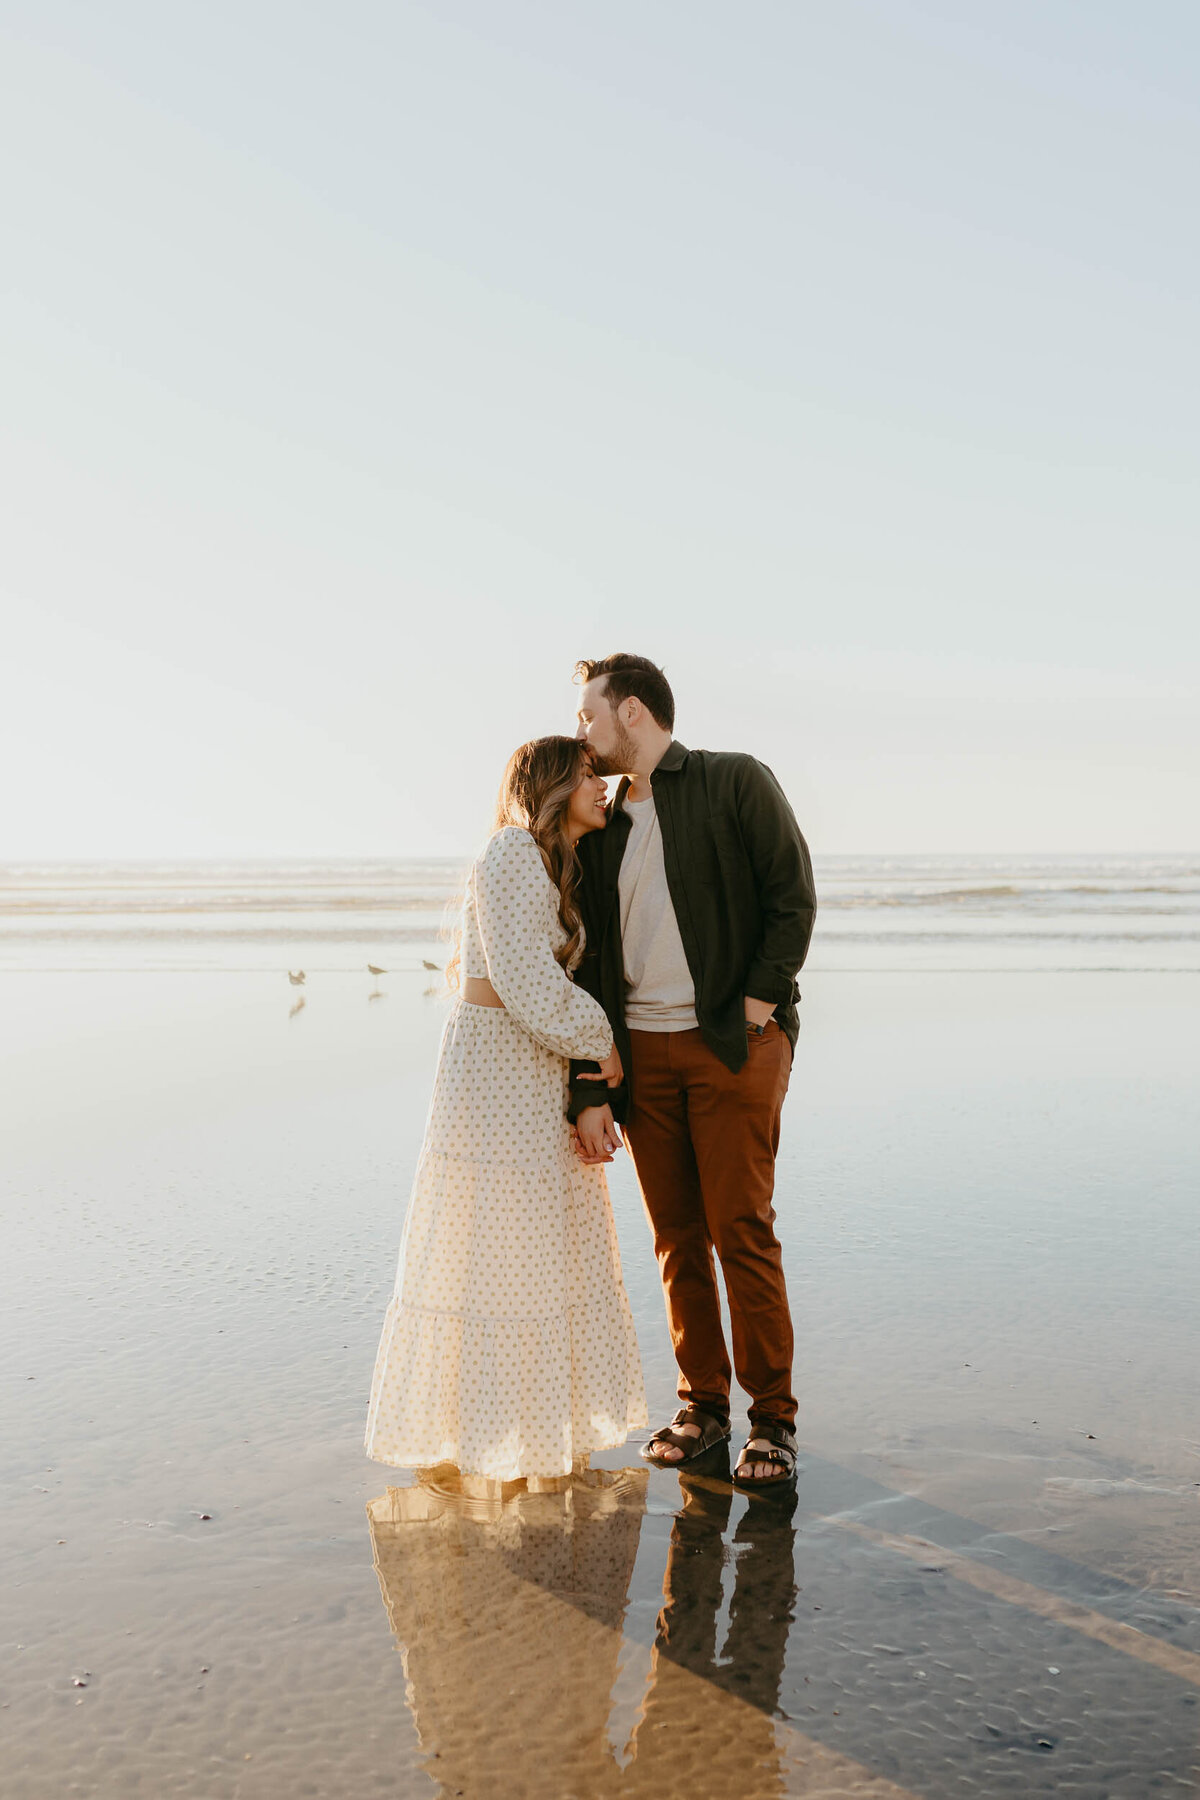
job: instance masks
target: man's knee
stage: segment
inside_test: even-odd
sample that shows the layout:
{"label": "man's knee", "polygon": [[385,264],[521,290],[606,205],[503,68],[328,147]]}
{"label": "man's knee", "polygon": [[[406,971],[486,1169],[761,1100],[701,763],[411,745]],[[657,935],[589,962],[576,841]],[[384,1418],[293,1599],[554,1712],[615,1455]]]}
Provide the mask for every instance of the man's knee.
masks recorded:
{"label": "man's knee", "polygon": [[707,1185],[704,1196],[706,1221],[715,1243],[729,1242],[732,1247],[740,1241],[748,1245],[767,1244],[775,1242],[774,1168],[749,1170],[743,1168],[727,1179]]}
{"label": "man's knee", "polygon": [[652,1222],[655,1254],[665,1277],[669,1271],[679,1275],[711,1275],[713,1267],[713,1245],[706,1228],[701,1220],[692,1222],[683,1228],[677,1229]]}
{"label": "man's knee", "polygon": [[723,1268],[733,1271],[744,1270],[747,1274],[767,1279],[782,1277],[782,1252],[775,1229],[775,1212],[768,1196],[759,1203],[710,1216],[710,1229],[712,1241]]}

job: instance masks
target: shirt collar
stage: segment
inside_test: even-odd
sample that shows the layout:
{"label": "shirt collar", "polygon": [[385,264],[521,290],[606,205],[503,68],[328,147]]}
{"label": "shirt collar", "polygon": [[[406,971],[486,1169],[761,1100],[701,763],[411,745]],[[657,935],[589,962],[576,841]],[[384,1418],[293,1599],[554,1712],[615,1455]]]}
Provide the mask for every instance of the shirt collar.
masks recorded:
{"label": "shirt collar", "polygon": [[672,739],[652,774],[652,777],[661,772],[674,772],[681,767],[689,754],[687,747],[677,740]]}
{"label": "shirt collar", "polygon": [[[681,768],[689,753],[687,747],[677,740],[672,740],[650,776],[651,783],[661,771],[674,772]],[[631,784],[629,777],[624,775],[620,782],[614,799],[610,804],[610,815],[623,812],[625,798]]]}

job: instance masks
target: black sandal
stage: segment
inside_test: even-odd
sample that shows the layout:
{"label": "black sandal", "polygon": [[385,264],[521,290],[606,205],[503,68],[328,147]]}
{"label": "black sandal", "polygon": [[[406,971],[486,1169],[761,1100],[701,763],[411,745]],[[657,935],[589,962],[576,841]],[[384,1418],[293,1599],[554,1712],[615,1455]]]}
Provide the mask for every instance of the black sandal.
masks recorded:
{"label": "black sandal", "polygon": [[[734,1485],[744,1492],[776,1490],[780,1488],[790,1488],[796,1479],[797,1445],[794,1434],[785,1426],[767,1421],[752,1423],[747,1444],[730,1476]],[[784,1472],[768,1477],[751,1476],[739,1479],[740,1472],[747,1465],[777,1464]],[[773,1446],[768,1450],[750,1449],[749,1444],[756,1440],[765,1440]]]}
{"label": "black sandal", "polygon": [[[679,1409],[670,1425],[655,1431],[640,1451],[641,1457],[655,1466],[666,1469],[677,1469],[705,1454],[719,1444],[727,1442],[732,1434],[729,1415],[720,1415],[688,1403]],[[655,1454],[655,1446],[661,1444],[679,1448],[685,1453],[677,1459],[667,1459]],[[699,1436],[686,1435],[674,1428],[684,1424],[699,1426]]]}

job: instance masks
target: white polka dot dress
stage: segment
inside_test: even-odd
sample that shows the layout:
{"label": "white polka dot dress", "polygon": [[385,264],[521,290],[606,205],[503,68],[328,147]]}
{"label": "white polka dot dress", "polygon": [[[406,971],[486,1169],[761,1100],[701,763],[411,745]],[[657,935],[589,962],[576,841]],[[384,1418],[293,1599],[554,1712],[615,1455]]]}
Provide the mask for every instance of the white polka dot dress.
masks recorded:
{"label": "white polka dot dress", "polygon": [[566,937],[558,917],[558,895],[530,833],[508,826],[494,835],[470,873],[463,912],[462,974],[489,978],[504,1008],[455,1003],[443,1035],[430,1112],[402,1238],[395,1292],[387,1312],[375,1369],[366,1433],[368,1455],[402,1468],[453,1462],[461,1470],[503,1480],[568,1473],[575,1458],[621,1443],[648,1420],[642,1375],[603,1167],[582,1165],[572,1151],[566,1114],[569,1057],[606,1058],[613,1040],[604,1011],[554,960]]}

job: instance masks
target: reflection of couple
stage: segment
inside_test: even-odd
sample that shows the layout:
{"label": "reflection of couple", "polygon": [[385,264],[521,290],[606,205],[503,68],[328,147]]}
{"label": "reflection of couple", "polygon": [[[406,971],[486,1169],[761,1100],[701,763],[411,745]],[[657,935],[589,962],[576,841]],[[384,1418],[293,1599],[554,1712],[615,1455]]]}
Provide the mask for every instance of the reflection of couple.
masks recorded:
{"label": "reflection of couple", "polygon": [[[642,1668],[624,1628],[628,1594],[645,1513],[645,1473],[629,1470],[614,1474],[598,1470],[564,1494],[518,1494],[508,1500],[464,1500],[426,1485],[389,1491],[368,1505],[377,1573],[394,1632],[404,1651],[409,1701],[429,1770],[447,1793],[497,1796],[671,1796],[697,1793],[702,1759],[705,1790],[770,1796],[785,1791],[774,1727],[794,1598],[794,1532],[788,1507],[750,1505],[731,1542],[735,1573],[724,1646],[718,1645],[730,1489],[683,1480],[684,1507],[673,1522],[653,1648]],[[612,1719],[615,1687],[620,1692],[622,1725]]]}
{"label": "reflection of couple", "polygon": [[[722,1332],[713,1250],[725,1275],[737,1378],[750,1397],[751,1436],[734,1476],[743,1484],[789,1481],[795,1468],[792,1330],[772,1207],[775,1151],[797,1028],[795,976],[807,950],[815,906],[809,855],[786,799],[770,772],[750,756],[687,750],[672,737],[674,701],[663,673],[646,659],[621,655],[580,664],[579,737],[539,739],[513,754],[501,793],[494,833],[468,876],[459,955],[460,994],[445,1028],[429,1118],[375,1370],[367,1430],[368,1453],[402,1468],[453,1462],[464,1474],[500,1481],[564,1476],[647,1421],[643,1383],[603,1169],[625,1129],[654,1236],[679,1374],[680,1410],[642,1452],[661,1467],[689,1462],[730,1436],[730,1362]],[[608,810],[602,776],[626,773]]]}

